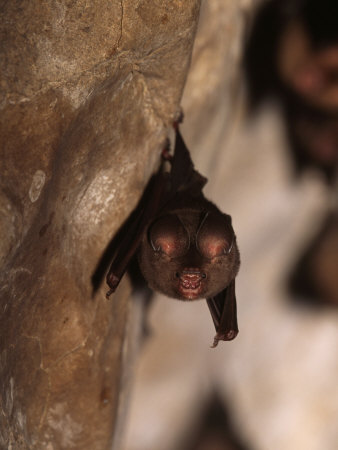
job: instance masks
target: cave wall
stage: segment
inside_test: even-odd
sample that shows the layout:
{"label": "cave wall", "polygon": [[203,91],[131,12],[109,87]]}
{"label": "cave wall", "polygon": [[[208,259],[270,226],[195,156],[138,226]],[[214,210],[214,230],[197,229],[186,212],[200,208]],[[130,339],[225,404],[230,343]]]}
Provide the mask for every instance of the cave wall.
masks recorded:
{"label": "cave wall", "polygon": [[2,4],[1,53],[3,74],[1,83],[0,242],[1,283],[0,294],[0,371],[1,386],[0,448],[102,449],[111,448],[117,418],[125,368],[131,356],[130,321],[131,314],[130,283],[125,279],[110,302],[106,300],[104,284],[93,296],[91,278],[108,243],[136,204],[150,176],[155,169],[171,123],[177,115],[189,65],[200,5],[198,0],[148,2],[144,0],[44,1],[16,0]]}

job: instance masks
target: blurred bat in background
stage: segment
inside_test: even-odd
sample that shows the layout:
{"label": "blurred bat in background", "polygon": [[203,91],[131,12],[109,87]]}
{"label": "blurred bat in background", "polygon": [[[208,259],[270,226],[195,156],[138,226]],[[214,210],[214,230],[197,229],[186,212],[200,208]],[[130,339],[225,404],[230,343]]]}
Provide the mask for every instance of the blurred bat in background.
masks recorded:
{"label": "blurred bat in background", "polygon": [[240,263],[239,253],[230,216],[221,212],[216,206],[204,197],[202,190],[207,180],[195,170],[188,150],[176,125],[176,141],[174,155],[170,155],[168,147],[163,151],[160,168],[151,180],[131,220],[127,224],[123,239],[118,243],[118,247],[107,275],[107,282],[110,288],[107,294],[108,298],[115,291],[133,256],[137,254],[140,269],[150,288],[174,298],[191,301],[205,297],[216,329],[213,347],[217,345],[219,340],[233,340],[238,333],[235,288],[235,278],[238,272]]}

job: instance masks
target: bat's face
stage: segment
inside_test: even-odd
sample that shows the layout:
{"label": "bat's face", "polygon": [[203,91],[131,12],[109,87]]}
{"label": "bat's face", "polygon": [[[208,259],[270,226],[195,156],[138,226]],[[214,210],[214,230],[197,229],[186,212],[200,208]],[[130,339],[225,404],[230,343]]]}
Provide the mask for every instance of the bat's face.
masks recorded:
{"label": "bat's face", "polygon": [[231,223],[231,217],[217,210],[207,211],[180,210],[160,216],[151,223],[143,237],[139,257],[140,268],[150,287],[171,297],[186,300],[192,300],[212,297],[224,289],[236,277],[239,267],[239,254],[233,229]]}

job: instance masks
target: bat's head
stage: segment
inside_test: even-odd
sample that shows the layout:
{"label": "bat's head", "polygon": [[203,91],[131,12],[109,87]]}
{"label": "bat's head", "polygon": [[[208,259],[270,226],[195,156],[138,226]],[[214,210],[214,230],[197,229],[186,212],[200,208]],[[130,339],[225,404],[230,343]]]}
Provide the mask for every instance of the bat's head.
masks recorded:
{"label": "bat's head", "polygon": [[139,257],[139,261],[141,270],[150,287],[171,297],[186,300],[192,300],[212,297],[223,290],[236,277],[239,267],[239,254],[230,216],[222,213],[216,207],[209,211],[204,211],[184,209],[165,214],[152,221],[143,237]]}

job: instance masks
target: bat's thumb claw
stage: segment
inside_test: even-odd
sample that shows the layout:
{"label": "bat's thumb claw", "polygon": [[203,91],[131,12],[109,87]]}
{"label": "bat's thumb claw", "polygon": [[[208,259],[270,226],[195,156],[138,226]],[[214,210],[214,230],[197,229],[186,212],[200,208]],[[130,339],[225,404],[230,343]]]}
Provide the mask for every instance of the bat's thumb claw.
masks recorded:
{"label": "bat's thumb claw", "polygon": [[110,290],[108,290],[106,294],[106,298],[109,299],[110,295],[114,292],[111,288]]}
{"label": "bat's thumb claw", "polygon": [[238,334],[238,330],[232,329],[222,333],[218,333],[215,335],[213,344],[211,347],[211,348],[215,348],[220,340],[226,341],[230,341],[234,339],[235,339]]}
{"label": "bat's thumb claw", "polygon": [[108,292],[107,291],[106,296],[109,300],[109,296],[113,293],[114,293],[120,281],[120,277],[116,276],[113,272],[110,272],[107,277],[107,283],[110,288]]}
{"label": "bat's thumb claw", "polygon": [[229,330],[225,335],[224,340],[230,341],[231,340],[235,339],[238,334],[238,330]]}
{"label": "bat's thumb claw", "polygon": [[218,340],[217,336],[215,336],[213,343],[210,347],[210,348],[214,348],[218,345],[219,339]]}

